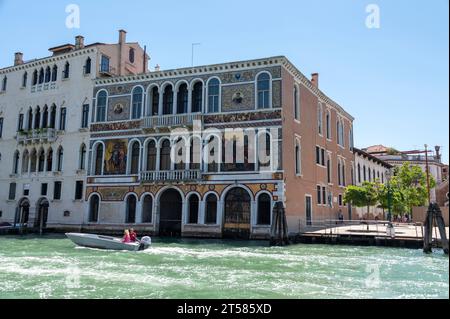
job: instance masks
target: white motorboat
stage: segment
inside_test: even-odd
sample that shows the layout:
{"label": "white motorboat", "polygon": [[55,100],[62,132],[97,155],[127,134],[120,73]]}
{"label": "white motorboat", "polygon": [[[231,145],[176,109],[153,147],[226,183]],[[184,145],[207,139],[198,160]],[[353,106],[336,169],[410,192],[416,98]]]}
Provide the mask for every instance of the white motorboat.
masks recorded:
{"label": "white motorboat", "polygon": [[141,239],[140,241],[131,243],[124,243],[121,238],[118,238],[107,236],[91,234],[75,233],[66,233],[66,236],[73,242],[77,245],[85,247],[102,249],[113,250],[139,251],[147,249],[151,246],[151,238],[146,236]]}

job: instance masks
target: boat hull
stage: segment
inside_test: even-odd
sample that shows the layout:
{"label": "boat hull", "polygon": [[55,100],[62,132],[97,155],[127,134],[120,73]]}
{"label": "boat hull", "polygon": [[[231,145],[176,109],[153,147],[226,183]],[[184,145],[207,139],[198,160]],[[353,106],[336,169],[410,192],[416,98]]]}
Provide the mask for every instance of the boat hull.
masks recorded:
{"label": "boat hull", "polygon": [[120,238],[98,235],[91,234],[71,233],[66,233],[66,236],[74,243],[79,246],[91,248],[104,249],[108,250],[129,251],[138,251],[142,247],[140,243],[123,243]]}

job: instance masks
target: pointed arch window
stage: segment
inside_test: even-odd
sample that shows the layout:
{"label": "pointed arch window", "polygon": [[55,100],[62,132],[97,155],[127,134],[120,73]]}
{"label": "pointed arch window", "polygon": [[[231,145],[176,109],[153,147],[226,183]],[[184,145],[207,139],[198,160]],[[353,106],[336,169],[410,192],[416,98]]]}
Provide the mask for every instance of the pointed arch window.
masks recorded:
{"label": "pointed arch window", "polygon": [[40,124],[41,116],[40,107],[38,106],[35,112],[34,123],[34,129],[38,129],[40,128]]}
{"label": "pointed arch window", "polygon": [[86,60],[84,68],[84,73],[87,75],[91,73],[92,61],[90,57],[89,56]]}
{"label": "pointed arch window", "polygon": [[16,151],[15,151],[13,159],[13,174],[18,174],[19,166],[19,164],[20,154],[18,150]]}
{"label": "pointed arch window", "polygon": [[56,125],[56,105],[53,104],[51,108],[50,115],[49,128],[55,129]]}
{"label": "pointed arch window", "polygon": [[68,79],[70,75],[70,63],[68,62],[67,61],[64,67],[63,76],[64,79]]}
{"label": "pointed arch window", "polygon": [[43,83],[45,79],[45,75],[44,70],[42,67],[39,72],[39,84],[42,84]]}
{"label": "pointed arch window", "polygon": [[45,153],[43,149],[41,150],[40,151],[38,157],[38,172],[43,172],[45,168]]}
{"label": "pointed arch window", "polygon": [[42,124],[42,128],[47,128],[48,126],[48,120],[49,114],[47,105],[45,105],[44,108],[43,113]]}
{"label": "pointed arch window", "polygon": [[27,86],[28,74],[27,72],[24,72],[22,79],[22,87],[25,88]]}
{"label": "pointed arch window", "polygon": [[51,68],[48,66],[47,65],[45,72],[45,83],[49,83],[51,80]]}
{"label": "pointed arch window", "polygon": [[46,170],[48,172],[52,172],[53,170],[53,150],[50,148],[48,151],[47,155],[47,159]]}
{"label": "pointed arch window", "polygon": [[58,150],[57,157],[57,170],[58,172],[62,172],[63,168],[63,163],[64,151],[62,147],[61,146]]}
{"label": "pointed arch window", "polygon": [[55,65],[54,64],[52,71],[52,82],[56,82],[57,80],[58,74],[57,76],[58,71],[58,67]]}
{"label": "pointed arch window", "polygon": [[30,162],[29,151],[27,150],[25,150],[22,156],[22,173],[28,173],[29,169],[29,160]]}
{"label": "pointed arch window", "polygon": [[36,70],[34,70],[32,80],[32,84],[33,86],[38,84],[38,71]]}
{"label": "pointed arch window", "polygon": [[31,173],[35,173],[37,169],[37,153],[36,149],[33,149],[31,153],[30,160],[30,171]]}

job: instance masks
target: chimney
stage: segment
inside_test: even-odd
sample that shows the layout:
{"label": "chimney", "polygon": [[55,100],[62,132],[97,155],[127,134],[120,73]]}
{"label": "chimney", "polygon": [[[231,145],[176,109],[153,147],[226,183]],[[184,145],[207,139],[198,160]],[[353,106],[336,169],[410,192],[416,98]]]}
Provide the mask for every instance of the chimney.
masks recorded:
{"label": "chimney", "polygon": [[126,36],[127,32],[126,31],[122,29],[123,30],[119,30],[119,44],[125,44],[126,42]]}
{"label": "chimney", "polygon": [[441,147],[439,146],[435,146],[436,158],[436,159],[440,164],[441,160],[441,156],[440,151]]}
{"label": "chimney", "polygon": [[84,47],[84,37],[79,35],[75,37],[75,49],[83,49]]}
{"label": "chimney", "polygon": [[14,66],[21,65],[24,63],[23,60],[23,53],[19,52],[17,52],[15,53]]}
{"label": "chimney", "polygon": [[319,73],[313,73],[311,76],[311,81],[314,86],[318,88],[319,86]]}
{"label": "chimney", "polygon": [[155,71],[158,72],[160,71],[160,66],[158,63],[155,67]]}

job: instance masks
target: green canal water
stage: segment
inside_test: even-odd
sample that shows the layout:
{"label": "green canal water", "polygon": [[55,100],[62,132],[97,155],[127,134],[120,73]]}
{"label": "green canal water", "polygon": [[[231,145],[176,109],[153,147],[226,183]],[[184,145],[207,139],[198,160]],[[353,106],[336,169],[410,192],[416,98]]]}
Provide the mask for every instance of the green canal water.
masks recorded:
{"label": "green canal water", "polygon": [[152,248],[144,252],[115,252],[75,247],[71,242],[63,237],[47,236],[42,238],[30,236],[22,237],[0,237],[0,299],[19,298],[242,298],[342,298],[350,299],[369,298],[449,298],[449,259],[440,251],[425,256],[420,250],[385,248],[312,245],[295,245],[287,247],[269,247],[260,242],[246,242],[189,240],[167,241],[155,240]]}

